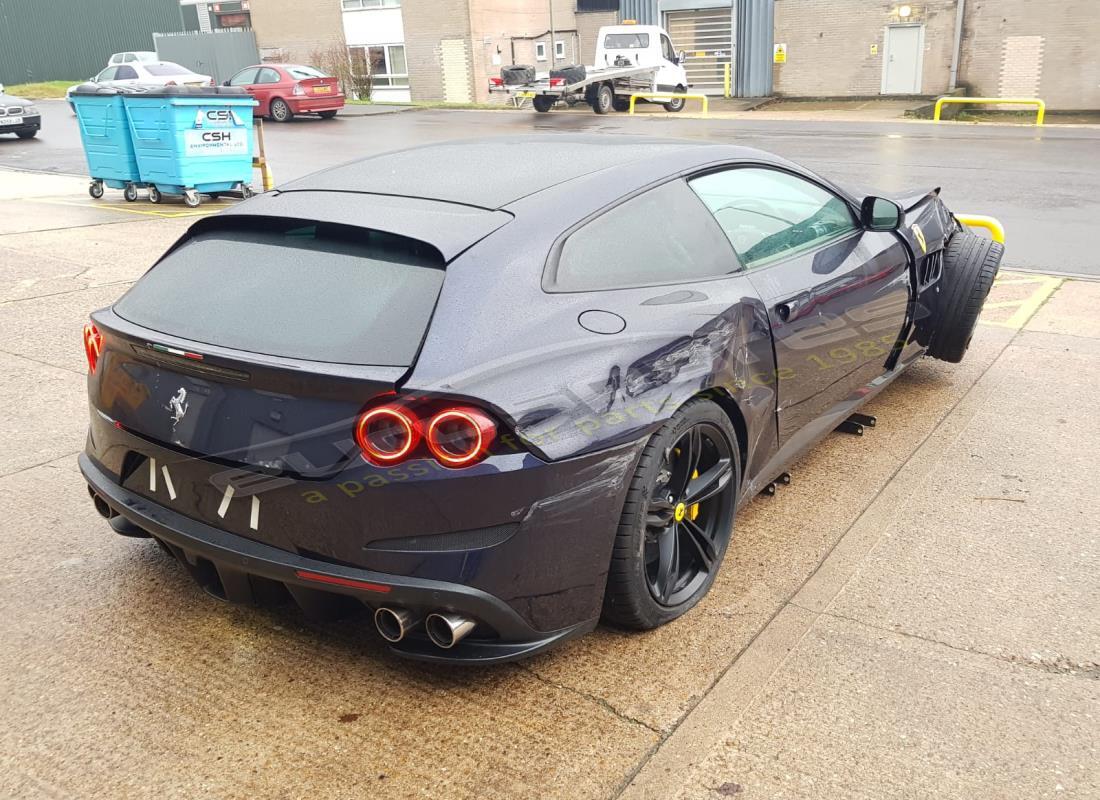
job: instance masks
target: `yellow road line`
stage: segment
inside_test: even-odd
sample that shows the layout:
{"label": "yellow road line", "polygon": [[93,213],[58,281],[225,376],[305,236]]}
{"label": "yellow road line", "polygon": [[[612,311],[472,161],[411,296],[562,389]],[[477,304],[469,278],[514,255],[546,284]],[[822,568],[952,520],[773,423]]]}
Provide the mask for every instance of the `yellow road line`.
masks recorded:
{"label": "yellow road line", "polygon": [[127,207],[128,206],[76,202],[58,199],[44,198],[33,198],[31,202],[36,202],[81,208],[107,210],[124,213],[170,219],[203,216],[209,215],[232,206],[224,203],[210,204],[194,209],[183,208],[178,210],[172,209],[159,209],[153,208],[147,209]]}
{"label": "yellow road line", "polygon": [[997,309],[1016,308],[1015,312],[1005,320],[980,320],[981,324],[1018,330],[1022,328],[1046,301],[1064,282],[1063,278],[1039,274],[1028,274],[1007,272],[999,275],[995,282],[995,287],[1032,285],[1036,287],[1027,297],[1017,300],[986,302],[983,309]]}

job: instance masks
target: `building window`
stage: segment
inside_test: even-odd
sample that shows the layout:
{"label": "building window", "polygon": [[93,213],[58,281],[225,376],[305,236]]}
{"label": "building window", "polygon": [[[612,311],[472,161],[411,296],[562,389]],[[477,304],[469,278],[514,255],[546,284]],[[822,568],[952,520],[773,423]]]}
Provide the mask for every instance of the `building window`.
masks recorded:
{"label": "building window", "polygon": [[394,44],[392,45],[380,45],[349,47],[349,53],[355,75],[361,79],[370,76],[374,88],[396,87],[409,87],[409,81],[404,44]]}
{"label": "building window", "polygon": [[402,0],[342,0],[342,6],[344,11],[377,8],[389,8],[400,7]]}
{"label": "building window", "polygon": [[560,40],[555,42],[554,48],[555,52],[555,59],[565,59],[565,42]]}
{"label": "building window", "polygon": [[543,42],[537,42],[535,48],[535,54],[536,60],[541,61],[547,60],[546,51],[546,44]]}

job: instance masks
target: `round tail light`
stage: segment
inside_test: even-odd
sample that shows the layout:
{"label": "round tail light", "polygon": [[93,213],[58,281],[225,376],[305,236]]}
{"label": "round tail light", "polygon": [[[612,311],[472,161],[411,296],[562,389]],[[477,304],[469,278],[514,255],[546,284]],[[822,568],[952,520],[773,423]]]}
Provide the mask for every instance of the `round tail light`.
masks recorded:
{"label": "round tail light", "polygon": [[470,465],[486,456],[496,433],[495,423],[483,413],[473,408],[455,408],[441,411],[433,417],[429,425],[426,437],[429,450],[438,461],[446,466],[459,467]]}
{"label": "round tail light", "polygon": [[368,460],[380,464],[391,464],[402,459],[414,450],[420,439],[419,421],[403,408],[391,406],[382,406],[365,412],[358,421],[355,432],[356,441]]}

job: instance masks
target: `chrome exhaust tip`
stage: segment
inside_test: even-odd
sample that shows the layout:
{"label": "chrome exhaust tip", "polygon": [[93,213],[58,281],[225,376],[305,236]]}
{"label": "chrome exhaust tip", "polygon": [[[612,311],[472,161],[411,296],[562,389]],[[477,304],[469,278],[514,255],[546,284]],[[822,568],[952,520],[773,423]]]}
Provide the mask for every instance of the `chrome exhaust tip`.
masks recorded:
{"label": "chrome exhaust tip", "polygon": [[476,626],[474,621],[461,615],[447,612],[438,612],[430,614],[426,619],[425,625],[428,636],[434,644],[444,649],[450,649],[473,631]]}
{"label": "chrome exhaust tip", "polygon": [[388,641],[395,643],[401,641],[408,632],[418,624],[420,618],[410,610],[399,608],[379,607],[374,614],[374,621],[379,634]]}

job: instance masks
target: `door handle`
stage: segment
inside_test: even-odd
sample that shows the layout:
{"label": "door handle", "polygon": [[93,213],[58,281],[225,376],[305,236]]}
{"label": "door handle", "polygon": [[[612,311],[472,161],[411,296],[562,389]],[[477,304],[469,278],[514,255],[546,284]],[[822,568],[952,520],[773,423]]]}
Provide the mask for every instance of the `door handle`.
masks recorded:
{"label": "door handle", "polygon": [[791,306],[786,303],[778,303],[774,309],[778,317],[785,322],[789,319],[791,312]]}

